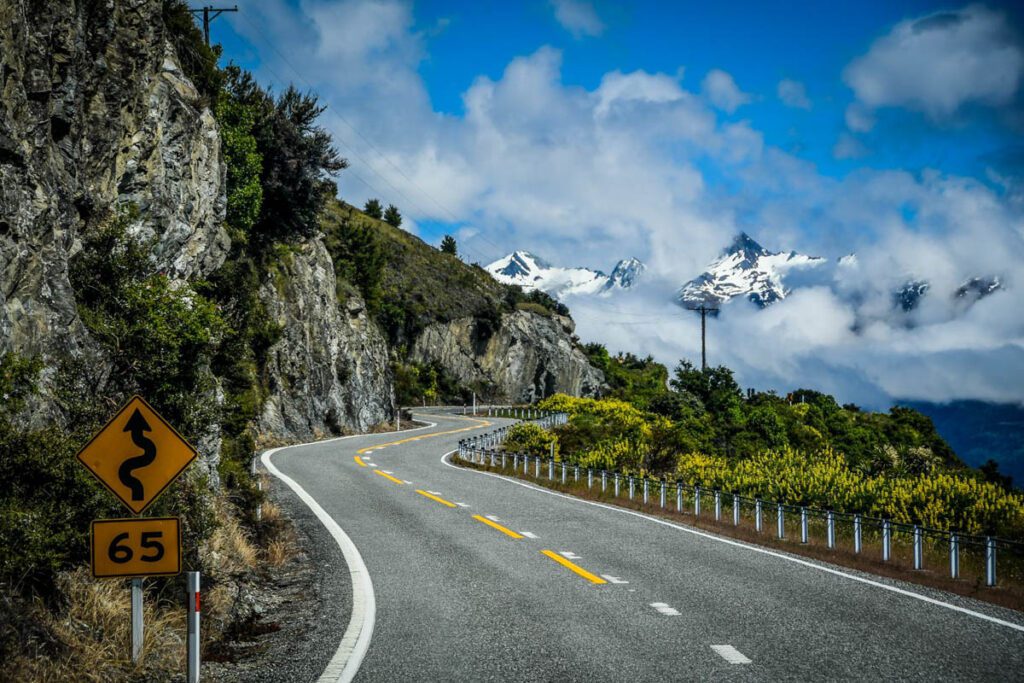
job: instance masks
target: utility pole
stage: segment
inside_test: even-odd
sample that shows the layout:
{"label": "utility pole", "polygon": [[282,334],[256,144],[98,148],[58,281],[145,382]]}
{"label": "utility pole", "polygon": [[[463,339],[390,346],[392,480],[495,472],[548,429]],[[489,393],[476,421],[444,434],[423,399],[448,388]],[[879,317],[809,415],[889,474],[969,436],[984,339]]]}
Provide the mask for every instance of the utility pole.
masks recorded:
{"label": "utility pole", "polygon": [[203,29],[206,46],[210,48],[210,22],[224,12],[238,12],[237,5],[231,8],[218,8],[211,6],[205,6],[201,8],[189,9],[190,13],[196,15],[201,13],[203,20]]}
{"label": "utility pole", "polygon": [[699,311],[701,315],[701,347],[702,371],[707,371],[706,340],[706,320],[708,312],[718,312],[718,308],[701,303],[695,306],[689,307],[689,310]]}

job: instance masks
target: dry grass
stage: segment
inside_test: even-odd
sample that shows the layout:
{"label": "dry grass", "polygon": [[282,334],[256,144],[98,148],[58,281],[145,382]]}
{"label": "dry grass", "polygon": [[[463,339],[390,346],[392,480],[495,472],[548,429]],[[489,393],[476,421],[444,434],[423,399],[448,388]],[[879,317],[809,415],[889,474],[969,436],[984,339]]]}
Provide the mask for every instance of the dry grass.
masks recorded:
{"label": "dry grass", "polygon": [[127,580],[95,580],[84,567],[60,576],[59,588],[66,601],[66,608],[59,613],[51,612],[38,602],[31,607],[31,616],[59,646],[55,649],[25,649],[4,665],[3,675],[17,681],[61,682],[68,681],[96,682],[165,680],[176,672],[183,671],[185,622],[183,610],[171,610],[157,606],[152,598],[144,602],[144,640],[142,661],[136,666],[130,660],[130,589]]}

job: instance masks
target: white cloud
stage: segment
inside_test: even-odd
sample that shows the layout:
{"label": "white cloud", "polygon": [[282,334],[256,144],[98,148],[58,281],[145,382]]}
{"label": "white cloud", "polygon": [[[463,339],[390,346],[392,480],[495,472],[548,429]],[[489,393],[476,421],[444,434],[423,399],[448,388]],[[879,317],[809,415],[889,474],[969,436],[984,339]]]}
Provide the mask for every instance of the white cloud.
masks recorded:
{"label": "white cloud", "polygon": [[[655,357],[672,366],[681,358],[699,359],[699,319],[670,302],[676,287],[699,273],[740,228],[749,230],[767,247],[835,257],[856,251],[858,263],[762,312],[738,301],[708,325],[710,361],[733,366],[744,385],[791,390],[798,384],[836,393],[840,399],[878,407],[894,397],[1024,399],[1024,317],[1017,292],[1024,284],[1024,203],[973,180],[936,174],[864,169],[839,180],[821,175],[815,166],[766,143],[760,131],[749,122],[731,123],[707,103],[729,113],[749,99],[724,72],[709,73],[699,93],[682,86],[680,73],[609,71],[591,90],[562,82],[562,53],[548,46],[510,60],[500,76],[481,76],[464,87],[464,116],[441,114],[433,108],[418,70],[426,52],[407,3],[303,1],[297,14],[285,0],[265,0],[247,15],[259,28],[251,36],[267,68],[260,78],[297,77],[260,36],[275,44],[330,107],[322,120],[334,133],[353,166],[339,175],[342,197],[359,206],[371,195],[398,206],[412,228],[431,220],[451,223],[464,259],[485,263],[515,248],[526,248],[562,265],[585,265],[609,270],[619,258],[635,254],[650,265],[645,284],[622,299],[570,300],[581,338]],[[1009,291],[992,295],[964,312],[950,294],[967,278],[991,273],[1002,277]],[[908,316],[894,310],[892,292],[911,276],[933,283],[919,310]],[[378,33],[348,46],[324,45],[346,20]]]}
{"label": "white cloud", "polygon": [[832,151],[834,159],[854,159],[863,157],[867,155],[868,151],[862,142],[852,135],[844,131],[840,135]]}
{"label": "white cloud", "polygon": [[777,90],[777,96],[786,106],[795,108],[810,109],[812,105],[806,93],[806,89],[803,83],[792,79],[783,79],[778,83]]}
{"label": "white cloud", "polygon": [[712,69],[706,76],[702,83],[702,89],[704,93],[714,106],[726,112],[731,113],[741,106],[750,102],[752,98],[740,90],[731,75],[719,69]]}
{"label": "white cloud", "polygon": [[555,11],[556,20],[577,39],[584,37],[598,37],[605,31],[605,25],[598,16],[592,3],[582,0],[551,0],[551,4]]}
{"label": "white cloud", "polygon": [[873,112],[859,102],[854,102],[847,106],[844,115],[846,125],[851,131],[858,132],[868,132],[875,126],[875,117]]}
{"label": "white cloud", "polygon": [[972,5],[959,11],[943,12],[899,23],[888,34],[877,40],[866,54],[856,59],[845,69],[843,77],[861,103],[870,108],[895,106],[924,112],[935,120],[947,119],[963,106],[972,103],[995,106],[1007,104],[1017,91],[1024,71],[1024,49],[1008,25],[1004,15],[979,5]]}

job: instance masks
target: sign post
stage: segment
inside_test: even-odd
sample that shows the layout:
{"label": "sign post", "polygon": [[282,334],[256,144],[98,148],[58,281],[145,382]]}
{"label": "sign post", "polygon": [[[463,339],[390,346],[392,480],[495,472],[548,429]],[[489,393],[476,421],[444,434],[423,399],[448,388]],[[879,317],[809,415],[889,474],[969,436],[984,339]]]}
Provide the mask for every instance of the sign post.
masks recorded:
{"label": "sign post", "polygon": [[181,526],[179,518],[145,518],[140,516],[156,499],[197,457],[197,451],[141,397],[135,396],[81,449],[76,458],[137,517],[93,521],[91,527],[91,567],[95,578],[131,578],[131,661],[137,664],[141,659],[143,640],[143,577],[177,575],[181,570]]}

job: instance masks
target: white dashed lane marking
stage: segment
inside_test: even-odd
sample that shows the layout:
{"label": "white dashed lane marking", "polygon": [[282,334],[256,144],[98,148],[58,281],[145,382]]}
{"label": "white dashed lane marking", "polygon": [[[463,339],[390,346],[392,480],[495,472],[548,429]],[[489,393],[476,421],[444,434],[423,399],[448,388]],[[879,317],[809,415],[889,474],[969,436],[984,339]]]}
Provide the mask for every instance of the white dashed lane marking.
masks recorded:
{"label": "white dashed lane marking", "polygon": [[559,554],[566,558],[571,560],[576,559],[582,559],[580,556],[571,551],[560,551]]}
{"label": "white dashed lane marking", "polygon": [[630,582],[614,576],[603,574],[602,577],[607,581],[612,584],[627,584]]}
{"label": "white dashed lane marking", "polygon": [[486,515],[485,518],[495,522],[499,522],[501,521],[497,516],[491,515]]}
{"label": "white dashed lane marking", "polygon": [[657,603],[650,603],[650,606],[655,609],[660,613],[667,616],[680,616],[680,612],[674,608],[665,603],[655,602]]}
{"label": "white dashed lane marking", "polygon": [[538,536],[532,532],[526,531],[520,531],[519,533],[527,538],[536,539],[538,538]]}
{"label": "white dashed lane marking", "polygon": [[732,664],[748,664],[752,661],[741,653],[734,647],[730,645],[711,645],[710,647],[725,660]]}

